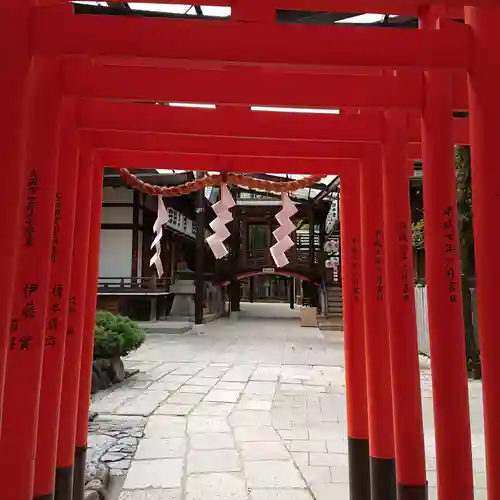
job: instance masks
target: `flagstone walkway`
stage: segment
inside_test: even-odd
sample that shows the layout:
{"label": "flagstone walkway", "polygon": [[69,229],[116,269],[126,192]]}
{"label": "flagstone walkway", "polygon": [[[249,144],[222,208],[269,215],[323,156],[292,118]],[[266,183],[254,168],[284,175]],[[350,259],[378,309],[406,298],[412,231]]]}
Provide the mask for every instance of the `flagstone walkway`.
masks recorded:
{"label": "flagstone walkway", "polygon": [[[206,325],[205,335],[150,335],[144,346],[127,359],[127,368],[136,368],[141,371],[122,386],[94,402],[93,410],[99,412],[98,420],[114,417],[138,419],[144,422],[145,429],[127,475],[120,500],[348,500],[348,482],[343,345],[337,333],[325,331],[325,336],[317,328],[300,328],[297,313],[282,304],[243,304],[239,322],[223,319]],[[482,430],[480,383],[470,382],[474,463],[476,470],[477,500],[485,500],[484,449]],[[436,498],[435,456],[429,369],[422,368],[422,390],[431,499]]]}

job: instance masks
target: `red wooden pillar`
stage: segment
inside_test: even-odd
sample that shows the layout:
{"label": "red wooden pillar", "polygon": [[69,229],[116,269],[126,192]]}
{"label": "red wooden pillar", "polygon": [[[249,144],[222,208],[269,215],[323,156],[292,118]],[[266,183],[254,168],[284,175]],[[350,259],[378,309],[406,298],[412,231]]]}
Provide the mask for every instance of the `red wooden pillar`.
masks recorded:
{"label": "red wooden pillar", "polygon": [[500,263],[498,257],[498,236],[496,218],[500,208],[500,200],[498,192],[500,184],[500,173],[498,167],[498,139],[500,135],[500,101],[498,95],[500,84],[500,76],[498,65],[500,58],[500,41],[499,37],[500,9],[496,8],[474,8],[466,9],[466,21],[471,27],[473,35],[472,66],[469,72],[469,92],[470,130],[472,165],[472,183],[477,289],[477,302],[482,375],[483,381],[483,400],[485,431],[488,499],[493,500],[500,500],[500,478],[498,474],[500,467],[500,338],[498,332],[498,285],[500,278]]}
{"label": "red wooden pillar", "polygon": [[379,145],[372,145],[364,147],[361,171],[361,237],[362,287],[365,333],[369,434],[371,477],[371,500],[395,500],[396,496],[393,421],[390,366],[387,361],[389,352],[389,340],[386,310],[386,289],[384,263],[384,233],[382,183],[381,149]]}
{"label": "red wooden pillar", "polygon": [[[452,126],[452,107],[449,75],[443,72],[429,71],[425,73],[425,103],[422,113],[423,184],[428,307],[436,448],[437,460],[438,496],[441,500],[471,500],[473,496],[473,486],[467,374],[460,271],[456,188]],[[421,29],[432,29],[436,27],[437,18],[435,9],[427,9],[420,14]]]}
{"label": "red wooden pillar", "polygon": [[75,118],[75,101],[64,98],[62,112],[62,125],[60,133],[59,168],[55,203],[51,258],[50,297],[48,302],[39,414],[36,454],[34,496],[38,499],[48,500],[54,498],[58,427],[60,410],[63,368],[66,338],[69,298],[69,290],[72,258],[78,163],[78,145]]}
{"label": "red wooden pillar", "polygon": [[394,420],[394,433],[398,496],[398,500],[425,500],[427,496],[424,437],[423,430],[420,383],[420,376],[413,281],[414,274],[413,265],[410,199],[409,191],[406,126],[405,112],[393,111],[385,113],[385,126],[383,146],[383,201],[387,294],[387,313],[389,329],[390,358]]}
{"label": "red wooden pillar", "polygon": [[2,243],[0,247],[0,276],[2,276],[2,286],[0,290],[0,433],[2,416],[5,369],[8,349],[9,331],[17,258],[19,252],[18,243],[20,228],[21,206],[26,133],[26,121],[23,114],[26,98],[26,83],[31,57],[27,32],[30,1],[7,0],[2,3],[2,28],[0,34],[0,56],[4,68],[0,82],[1,109],[0,120],[0,135],[2,142],[0,149],[0,158],[1,172],[5,176],[7,184],[0,197],[0,212],[5,222],[2,228]]}
{"label": "red wooden pillar", "polygon": [[351,500],[370,500],[370,475],[369,442],[367,408],[367,396],[364,327],[361,285],[362,281],[361,266],[360,179],[359,167],[342,174],[341,181],[340,210],[342,285],[344,336],[348,439],[349,473],[350,495]]}
{"label": "red wooden pillar", "polygon": [[91,166],[91,153],[87,144],[80,142],[77,197],[74,233],[74,247],[72,256],[71,279],[68,303],[68,320],[64,362],[61,407],[57,448],[57,462],[55,496],[56,500],[70,500],[72,496],[73,478],[74,453],[76,438],[76,428],[81,354],[82,350],[83,326],[85,311],[87,272],[87,267],[89,248],[93,174]]}
{"label": "red wooden pillar", "polygon": [[97,290],[99,259],[100,237],[102,205],[102,195],[103,185],[102,180],[103,172],[101,166],[93,166],[95,173],[93,180],[92,195],[90,238],[88,257],[88,268],[86,286],[86,296],[84,317],[83,340],[80,373],[78,403],[75,457],[73,500],[83,500],[85,464],[88,432],[88,415],[90,399],[94,338],[95,317],[97,297]]}
{"label": "red wooden pillar", "polygon": [[3,432],[0,442],[0,469],[5,479],[2,485],[2,496],[11,500],[27,500],[33,497],[34,461],[37,432],[37,425],[46,324],[46,311],[50,296],[49,279],[58,166],[57,157],[60,108],[59,79],[59,61],[37,58],[33,62],[29,85],[27,110],[30,114],[23,190],[21,230],[17,243],[19,263],[15,282],[5,383]]}

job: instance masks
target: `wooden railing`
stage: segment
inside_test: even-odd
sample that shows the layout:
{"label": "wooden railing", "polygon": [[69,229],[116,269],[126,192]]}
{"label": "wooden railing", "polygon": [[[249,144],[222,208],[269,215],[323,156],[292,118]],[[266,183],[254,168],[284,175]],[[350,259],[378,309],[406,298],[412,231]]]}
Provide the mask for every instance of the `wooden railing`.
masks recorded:
{"label": "wooden railing", "polygon": [[263,268],[261,267],[271,266],[272,260],[269,250],[257,250],[251,249],[243,253],[242,257],[243,265],[250,267]]}
{"label": "wooden railing", "polygon": [[130,293],[131,294],[157,292],[168,292],[171,281],[170,278],[158,278],[155,276],[151,276],[147,277],[98,277],[98,293],[105,293],[109,294],[113,293],[122,294]]}

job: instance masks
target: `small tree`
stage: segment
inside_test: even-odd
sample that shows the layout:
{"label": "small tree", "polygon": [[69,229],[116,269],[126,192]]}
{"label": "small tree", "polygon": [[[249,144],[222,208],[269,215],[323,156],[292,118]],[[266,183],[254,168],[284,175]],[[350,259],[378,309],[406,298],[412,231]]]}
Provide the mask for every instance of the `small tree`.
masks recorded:
{"label": "small tree", "polygon": [[94,358],[111,358],[119,356],[124,356],[133,350],[137,349],[145,341],[145,331],[136,323],[127,317],[113,314],[105,311],[97,311],[96,315],[95,326]]}

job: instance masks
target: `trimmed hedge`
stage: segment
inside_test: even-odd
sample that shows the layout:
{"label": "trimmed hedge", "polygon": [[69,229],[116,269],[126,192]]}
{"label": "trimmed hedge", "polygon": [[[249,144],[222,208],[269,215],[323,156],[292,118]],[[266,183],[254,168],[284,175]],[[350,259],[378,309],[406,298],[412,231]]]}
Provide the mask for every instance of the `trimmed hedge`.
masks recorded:
{"label": "trimmed hedge", "polygon": [[127,354],[141,346],[145,339],[145,331],[135,322],[128,317],[117,315],[104,311],[96,311],[95,328],[94,359],[99,358],[109,358],[126,356]]}

